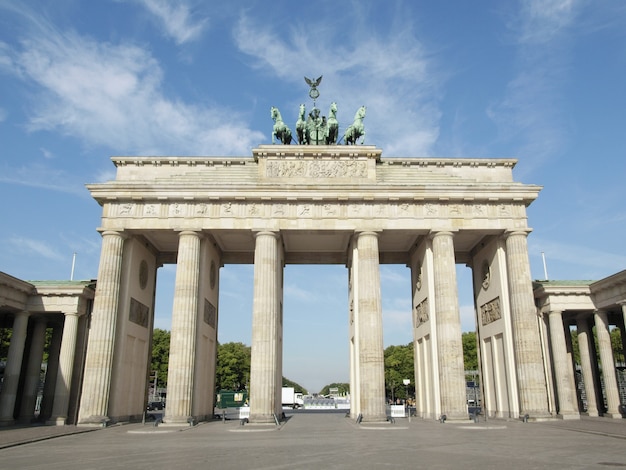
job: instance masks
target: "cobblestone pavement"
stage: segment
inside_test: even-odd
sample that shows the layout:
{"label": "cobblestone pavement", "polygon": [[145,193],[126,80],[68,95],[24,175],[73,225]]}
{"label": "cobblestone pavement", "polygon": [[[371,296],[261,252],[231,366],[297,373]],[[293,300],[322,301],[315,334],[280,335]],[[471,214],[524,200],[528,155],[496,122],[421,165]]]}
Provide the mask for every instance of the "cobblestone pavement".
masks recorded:
{"label": "cobblestone pavement", "polygon": [[342,413],[295,413],[279,426],[241,425],[236,421],[202,423],[193,427],[173,427],[136,424],[118,425],[105,428],[88,428],[45,426],[0,428],[0,467],[26,469],[101,469],[108,468],[159,469],[171,468],[264,469],[346,469],[413,468],[445,469],[452,468],[475,469],[561,468],[576,469],[626,467],[626,421],[595,418],[567,421],[530,422],[495,420],[440,423],[436,421],[400,418],[393,424],[357,424]]}

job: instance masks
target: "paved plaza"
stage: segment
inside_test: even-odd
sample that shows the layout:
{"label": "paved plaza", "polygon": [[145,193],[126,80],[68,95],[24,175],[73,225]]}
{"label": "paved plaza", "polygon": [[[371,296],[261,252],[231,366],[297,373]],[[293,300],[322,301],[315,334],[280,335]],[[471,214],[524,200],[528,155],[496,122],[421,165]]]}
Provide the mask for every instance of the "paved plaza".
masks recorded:
{"label": "paved plaza", "polygon": [[434,421],[396,419],[395,424],[356,424],[342,413],[293,413],[281,426],[251,425],[242,426],[236,421],[202,423],[194,427],[155,427],[151,424],[118,425],[102,429],[77,428],[72,426],[56,427],[5,428],[0,430],[0,467],[20,469],[102,469],[121,468],[144,469],[195,469],[204,468],[227,469],[354,469],[406,468],[521,469],[560,468],[577,469],[626,467],[626,420],[591,418],[573,421],[530,422],[496,420],[441,423]]}

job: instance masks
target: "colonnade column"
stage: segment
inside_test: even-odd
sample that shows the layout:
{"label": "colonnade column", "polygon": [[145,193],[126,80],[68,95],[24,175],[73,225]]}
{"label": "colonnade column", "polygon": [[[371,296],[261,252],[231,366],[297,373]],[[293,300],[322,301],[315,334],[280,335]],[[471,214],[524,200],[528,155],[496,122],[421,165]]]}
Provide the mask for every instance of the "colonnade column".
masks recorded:
{"label": "colonnade column", "polygon": [[16,314],[13,322],[12,335],[9,347],[2,388],[0,395],[0,426],[6,426],[14,423],[14,414],[17,394],[27,333],[28,321],[30,313],[25,311]]}
{"label": "colonnade column", "polygon": [[279,340],[278,333],[280,325],[282,264],[280,243],[281,239],[279,233],[267,231],[255,233],[254,280],[251,358],[250,385],[250,421],[258,423],[274,423],[274,415],[281,407],[280,389],[282,385],[282,370],[279,364]]}
{"label": "colonnade column", "polygon": [[543,364],[542,352],[538,341],[539,333],[537,319],[537,312],[534,300],[528,255],[527,236],[526,231],[515,231],[507,234],[506,241],[506,255],[512,326],[513,326],[513,339],[515,352],[520,405],[520,412],[522,416],[527,414],[532,418],[549,416],[547,396],[547,387]]}
{"label": "colonnade column", "polygon": [[179,243],[173,307],[170,351],[168,373],[168,388],[167,405],[165,410],[164,423],[168,424],[185,423],[192,417],[193,393],[198,306],[200,257],[200,233],[193,231],[182,231],[179,235]]}
{"label": "colonnade column", "polygon": [[358,304],[358,322],[357,329],[359,349],[359,363],[360,371],[359,378],[360,398],[362,421],[386,421],[384,363],[384,354],[381,293],[380,284],[380,270],[378,236],[377,232],[362,232],[357,235],[358,271],[357,275],[358,291],[358,296],[355,300]]}
{"label": "colonnade column", "polygon": [[45,341],[46,321],[43,319],[36,319],[34,325],[30,347],[22,396],[22,402],[20,408],[19,420],[23,422],[28,422],[33,421],[38,389],[40,381],[41,371]]}
{"label": "colonnade column", "polygon": [[443,359],[439,363],[440,399],[442,413],[446,415],[447,419],[467,419],[466,390],[463,355],[462,337],[457,287],[455,258],[452,232],[435,232],[432,236],[433,266],[435,302],[435,324],[437,339],[438,357]]}
{"label": "colonnade column", "polygon": [[549,311],[549,320],[553,362],[556,384],[558,400],[558,411],[560,416],[564,419],[579,419],[579,415],[576,411],[574,403],[575,392],[570,385],[574,382],[571,362],[568,364],[568,356],[564,331],[562,311]]}
{"label": "colonnade column", "polygon": [[78,424],[92,425],[101,424],[107,420],[111,381],[113,360],[122,268],[124,236],[120,232],[114,231],[104,231],[103,236],[97,286],[94,301],[85,367]]}
{"label": "colonnade column", "polygon": [[69,403],[76,346],[79,315],[75,312],[65,313],[65,319],[63,327],[63,333],[59,358],[59,368],[56,380],[53,405],[51,418],[48,420],[48,424],[64,425],[67,420]]}
{"label": "colonnade column", "polygon": [[[587,401],[587,415],[595,417],[599,416],[599,412],[597,400],[597,394],[591,356],[591,350],[590,343],[591,337],[589,321],[586,315],[577,317],[577,325],[578,341],[583,379]],[[595,350],[594,352],[594,362],[595,360]]]}
{"label": "colonnade column", "polygon": [[56,386],[56,382],[58,374],[60,354],[63,330],[63,324],[52,324],[52,335],[48,357],[47,367],[44,385],[43,396],[39,418],[40,421],[46,421],[52,414],[52,410],[54,399],[54,393]]}
{"label": "colonnade column", "polygon": [[611,343],[607,313],[604,311],[596,311],[594,314],[599,353],[602,367],[602,374],[604,381],[605,392],[607,403],[607,411],[604,415],[612,418],[621,419],[622,415],[619,411],[620,400],[618,392],[618,386],[616,377],[614,360]]}

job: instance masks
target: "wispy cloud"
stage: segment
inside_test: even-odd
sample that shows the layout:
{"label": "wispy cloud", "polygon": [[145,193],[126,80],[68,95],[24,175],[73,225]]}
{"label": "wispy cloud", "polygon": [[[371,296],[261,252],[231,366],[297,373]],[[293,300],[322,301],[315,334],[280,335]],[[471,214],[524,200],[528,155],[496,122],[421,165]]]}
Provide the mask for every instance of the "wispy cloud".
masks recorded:
{"label": "wispy cloud", "polygon": [[518,148],[517,155],[524,160],[524,165],[518,169],[518,173],[523,173],[543,164],[545,160],[559,156],[564,151],[566,144],[566,132],[560,104],[561,96],[559,89],[567,78],[567,72],[569,65],[569,47],[566,40],[568,32],[575,22],[579,9],[575,6],[580,3],[572,0],[526,0],[521,3],[521,8],[508,24],[515,46],[517,74],[508,82],[504,98],[493,102],[486,112],[499,128],[499,139]]}
{"label": "wispy cloud", "polygon": [[188,3],[180,0],[174,2],[167,0],[136,0],[141,4],[155,17],[163,28],[166,35],[170,37],[179,45],[198,39],[201,35],[208,25],[208,18],[200,16],[194,13]]}
{"label": "wispy cloud", "polygon": [[[529,239],[529,253],[539,253],[544,252],[547,260],[549,278],[558,279],[571,279],[571,266],[576,266],[577,278],[588,279],[599,279],[621,270],[626,266],[626,256],[622,253],[611,252],[565,242],[561,239],[551,240],[534,236]],[[558,270],[554,268],[554,262],[558,262]]]}
{"label": "wispy cloud", "polygon": [[43,164],[35,163],[18,167],[10,167],[5,163],[0,165],[0,182],[51,190],[65,193],[74,194],[87,197],[88,193],[85,188],[83,182],[78,180],[76,175],[71,175],[63,170],[56,169]]}
{"label": "wispy cloud", "polygon": [[[287,81],[302,80],[302,71],[309,71],[311,78],[324,71],[323,92],[328,101],[341,100],[338,113],[342,133],[350,123],[358,106],[367,105],[368,111],[365,121],[366,136],[364,142],[385,148],[388,154],[427,155],[438,136],[438,123],[440,112],[438,104],[439,88],[442,77],[436,70],[435,62],[416,35],[411,24],[399,18],[388,33],[380,33],[351,23],[349,29],[331,22],[317,23],[309,18],[305,24],[295,20],[290,31],[280,36],[268,26],[254,21],[243,14],[234,31],[235,42],[241,51],[253,58],[253,65]],[[296,103],[289,103],[296,109]]]}
{"label": "wispy cloud", "polygon": [[7,240],[8,245],[18,252],[28,254],[37,257],[41,257],[45,259],[57,261],[58,260],[62,260],[66,257],[62,255],[49,244],[43,241],[31,239],[23,237],[12,237]]}
{"label": "wispy cloud", "polygon": [[60,32],[31,13],[19,11],[29,21],[19,49],[0,48],[0,63],[17,77],[28,82],[35,90],[29,125],[31,131],[54,131],[77,138],[88,145],[100,145],[121,152],[148,154],[244,154],[264,139],[263,135],[246,127],[241,116],[231,110],[186,103],[177,98],[167,97],[162,90],[163,72],[159,64],[148,51],[132,44],[101,43],[73,32]]}

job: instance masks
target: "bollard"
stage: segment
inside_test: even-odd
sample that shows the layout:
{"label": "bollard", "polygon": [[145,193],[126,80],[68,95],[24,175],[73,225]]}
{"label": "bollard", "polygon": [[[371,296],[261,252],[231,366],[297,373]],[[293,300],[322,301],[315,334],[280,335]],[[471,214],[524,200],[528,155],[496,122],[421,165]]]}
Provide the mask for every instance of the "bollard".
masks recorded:
{"label": "bollard", "polygon": [[527,414],[526,413],[523,417],[523,422],[526,423],[527,423],[529,419],[529,415]]}
{"label": "bollard", "polygon": [[444,424],[447,418],[448,417],[444,414],[442,414],[439,419],[439,422],[442,424]]}

